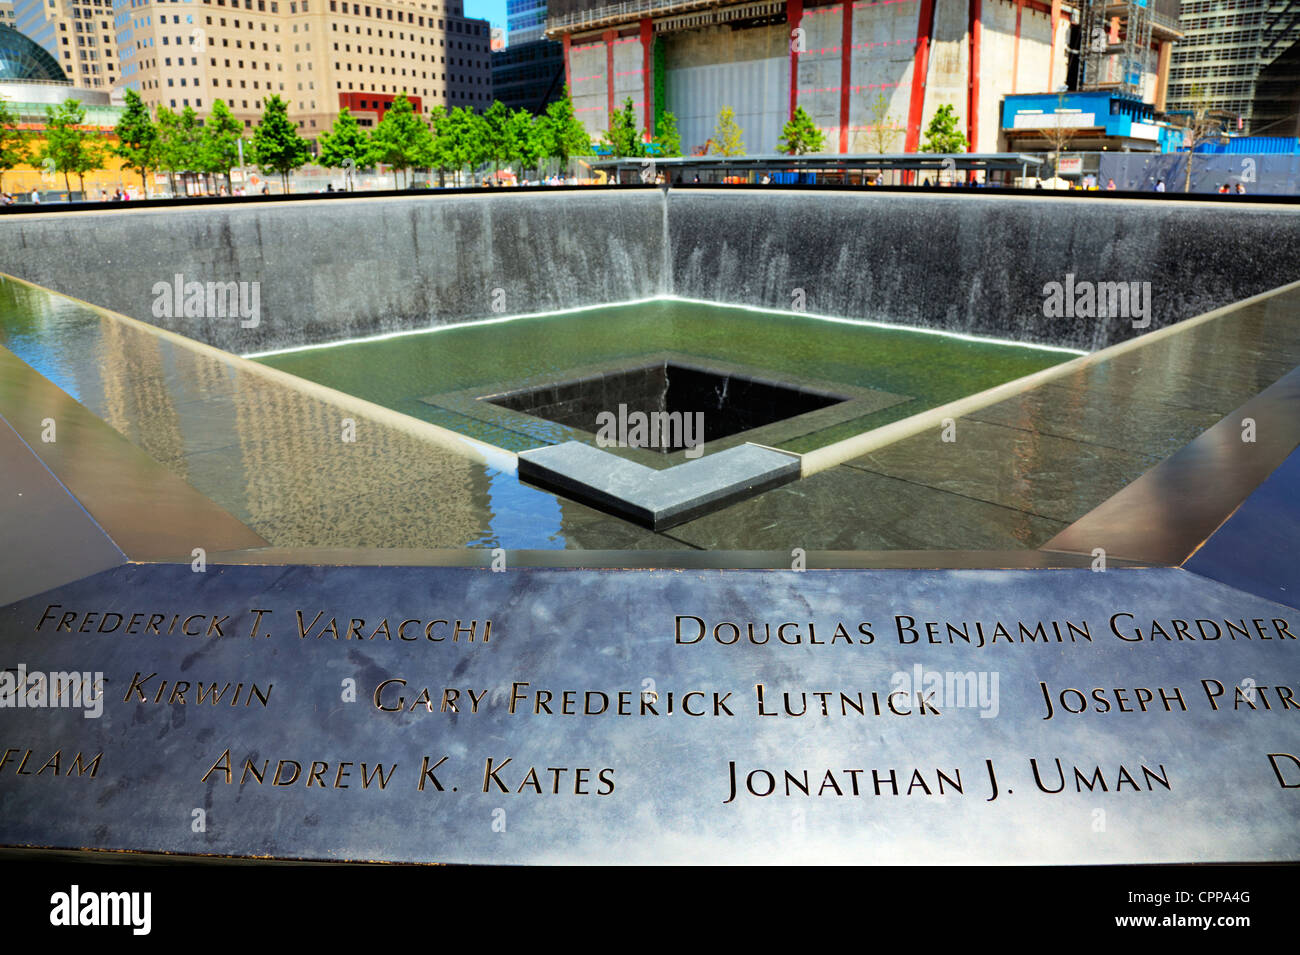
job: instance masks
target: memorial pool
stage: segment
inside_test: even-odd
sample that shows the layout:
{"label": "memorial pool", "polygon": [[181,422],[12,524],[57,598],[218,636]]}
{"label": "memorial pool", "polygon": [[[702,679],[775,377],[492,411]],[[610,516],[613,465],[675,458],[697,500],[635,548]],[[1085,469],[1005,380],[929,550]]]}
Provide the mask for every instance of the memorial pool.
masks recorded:
{"label": "memorial pool", "polygon": [[909,329],[668,299],[500,321],[470,324],[251,356],[261,363],[509,450],[522,452],[568,436],[516,420],[517,429],[486,415],[472,417],[436,401],[439,395],[468,392],[466,399],[520,387],[522,383],[581,377],[584,370],[616,368],[665,353],[698,366],[748,369],[753,375],[794,387],[815,383],[827,391],[847,385],[857,402],[836,420],[788,426],[775,446],[797,452],[807,451],[1066,361],[1081,352]]}

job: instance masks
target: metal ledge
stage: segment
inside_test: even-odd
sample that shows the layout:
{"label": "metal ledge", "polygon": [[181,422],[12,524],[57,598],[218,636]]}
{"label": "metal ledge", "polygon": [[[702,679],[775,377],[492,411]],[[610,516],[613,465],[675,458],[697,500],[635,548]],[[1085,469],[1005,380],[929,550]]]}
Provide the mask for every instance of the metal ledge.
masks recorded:
{"label": "metal ledge", "polygon": [[518,458],[520,479],[655,530],[662,530],[797,479],[801,471],[799,456],[748,444],[662,470],[655,470],[581,443],[573,441],[521,453]]}

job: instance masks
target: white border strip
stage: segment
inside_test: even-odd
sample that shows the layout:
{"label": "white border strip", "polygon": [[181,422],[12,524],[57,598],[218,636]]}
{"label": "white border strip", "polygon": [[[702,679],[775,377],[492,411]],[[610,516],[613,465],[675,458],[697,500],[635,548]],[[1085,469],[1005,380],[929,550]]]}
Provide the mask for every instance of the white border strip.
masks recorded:
{"label": "white border strip", "polygon": [[931,335],[983,344],[1022,348],[1080,356],[1088,354],[1086,350],[1044,345],[873,320],[848,318],[791,310],[741,304],[715,302],[669,294],[646,298],[575,307],[564,309],[447,323],[419,329],[407,329],[368,336],[255,352],[244,353],[241,357],[254,359],[425,334],[491,325],[522,320],[561,316],[591,311],[665,302],[677,302],[701,306],[809,319],[851,326],[867,327],[898,332]]}

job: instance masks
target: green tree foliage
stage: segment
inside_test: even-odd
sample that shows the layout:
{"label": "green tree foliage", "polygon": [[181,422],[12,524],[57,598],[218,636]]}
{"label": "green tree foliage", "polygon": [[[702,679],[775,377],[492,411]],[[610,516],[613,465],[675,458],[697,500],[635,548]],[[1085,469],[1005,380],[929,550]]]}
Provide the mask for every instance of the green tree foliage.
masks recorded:
{"label": "green tree foliage", "polygon": [[901,130],[889,117],[889,100],[882,91],[868,104],[867,111],[869,129],[866,132],[866,137],[873,151],[882,154],[892,151]]}
{"label": "green tree foliage", "polygon": [[327,168],[343,168],[347,170],[348,188],[352,187],[352,170],[367,167],[373,163],[372,155],[374,151],[370,137],[360,126],[348,108],[343,107],[331,129],[319,137],[319,164]]}
{"label": "green tree foliage", "polygon": [[681,140],[675,115],[667,110],[659,115],[656,126],[656,133],[654,140],[660,147],[658,155],[665,157],[681,156]]}
{"label": "green tree foliage", "polygon": [[430,114],[431,137],[426,146],[427,154],[422,157],[422,164],[438,172],[439,185],[445,185],[446,172],[458,168],[454,141],[452,137],[452,120],[445,106],[440,105],[433,108]]}
{"label": "green tree foliage", "polygon": [[487,156],[493,164],[494,175],[499,173],[501,165],[510,163],[516,156],[515,129],[511,122],[510,110],[500,100],[494,100],[492,104],[482,115],[485,144]]}
{"label": "green tree foliage", "polygon": [[797,155],[822,152],[826,147],[824,135],[815,125],[811,118],[802,106],[797,106],[793,118],[786,123],[777,147],[778,151],[791,155]]}
{"label": "green tree foliage", "polygon": [[371,136],[372,156],[375,161],[391,166],[397,171],[404,173],[427,162],[432,138],[429,128],[415,112],[404,92],[395,98]]}
{"label": "green tree foliage", "polygon": [[623,107],[611,115],[609,128],[602,138],[602,144],[611,147],[614,157],[640,157],[645,155],[645,146],[632,100],[629,96],[624,102]]}
{"label": "green tree foliage", "polygon": [[175,182],[176,167],[173,163],[174,156],[173,143],[178,137],[179,117],[168,108],[160,106],[157,108],[154,150],[151,158],[157,169],[167,172],[173,194],[176,192]]}
{"label": "green tree foliage", "polygon": [[113,151],[122,160],[125,167],[140,174],[143,194],[148,195],[147,172],[157,167],[158,131],[141,97],[133,90],[128,88],[125,92],[126,108],[115,130],[119,142]]}
{"label": "green tree foliage", "polygon": [[965,135],[958,129],[958,119],[952,105],[946,103],[937,110],[926,129],[925,136],[926,140],[920,151],[930,153],[958,153],[967,151],[968,145]]}
{"label": "green tree foliage", "polygon": [[77,100],[70,98],[58,106],[46,106],[46,142],[38,157],[41,163],[51,159],[55,169],[63,174],[67,191],[71,193],[69,174],[77,174],[84,198],[84,173],[101,168],[106,158],[104,149],[96,132],[81,128],[85,121],[85,110]]}
{"label": "green tree foliage", "polygon": [[431,149],[432,165],[439,169],[440,173],[444,170],[458,171],[467,167],[472,171],[489,159],[486,125],[483,117],[466,107],[456,107],[446,112],[440,107],[433,112],[434,134]]}
{"label": "green tree foliage", "polygon": [[200,167],[202,171],[222,175],[226,180],[227,187],[231,188],[230,172],[239,162],[239,144],[242,138],[243,124],[231,112],[223,100],[217,98],[213,103],[211,112],[201,132],[199,141]]}
{"label": "green tree foliage", "polygon": [[711,142],[712,151],[716,154],[722,156],[745,156],[745,149],[743,141],[743,131],[736,122],[733,108],[725,105],[719,112],[713,136]]}
{"label": "green tree foliage", "polygon": [[289,191],[289,174],[309,161],[311,157],[310,145],[298,135],[296,127],[288,118],[287,105],[277,94],[266,98],[263,115],[254,131],[252,144],[256,162],[260,170],[267,175],[276,174],[280,175],[285,192]]}
{"label": "green tree foliage", "polygon": [[0,187],[2,187],[4,172],[24,163],[28,157],[28,138],[26,133],[18,128],[18,116],[0,98]]}
{"label": "green tree foliage", "polygon": [[198,125],[198,117],[192,107],[186,107],[179,115],[164,107],[159,107],[157,113],[156,167],[167,172],[173,194],[177,192],[176,173],[203,171],[205,167],[202,152],[203,129]]}
{"label": "green tree foliage", "polygon": [[591,140],[581,122],[577,118],[566,86],[563,97],[547,106],[546,116],[541,119],[542,129],[541,134],[546,155],[559,161],[563,170],[574,156],[588,155],[591,151]]}
{"label": "green tree foliage", "polygon": [[541,130],[541,124],[528,110],[518,109],[511,113],[509,127],[513,153],[512,159],[518,161],[521,173],[525,170],[536,170],[546,156],[545,140]]}

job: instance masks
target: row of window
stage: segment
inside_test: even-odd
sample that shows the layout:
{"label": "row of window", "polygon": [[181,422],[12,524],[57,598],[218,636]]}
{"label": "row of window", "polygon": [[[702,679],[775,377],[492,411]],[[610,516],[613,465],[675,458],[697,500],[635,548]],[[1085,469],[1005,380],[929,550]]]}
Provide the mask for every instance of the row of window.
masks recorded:
{"label": "row of window", "polygon": [[1240,62],[1248,65],[1256,63],[1258,58],[1257,49],[1244,50],[1234,49],[1208,49],[1175,52],[1171,57],[1171,62],[1176,63],[1211,62],[1220,62],[1225,63]]}
{"label": "row of window", "polygon": [[1216,65],[1208,66],[1184,66],[1177,64],[1178,68],[1175,74],[1179,80],[1185,80],[1193,78],[1218,77],[1229,77],[1238,76],[1254,78],[1258,71],[1256,66],[1249,64]]}
{"label": "row of window", "polygon": [[1181,16],[1186,17],[1190,14],[1265,9],[1269,6],[1268,0],[1183,0],[1181,7]]}

